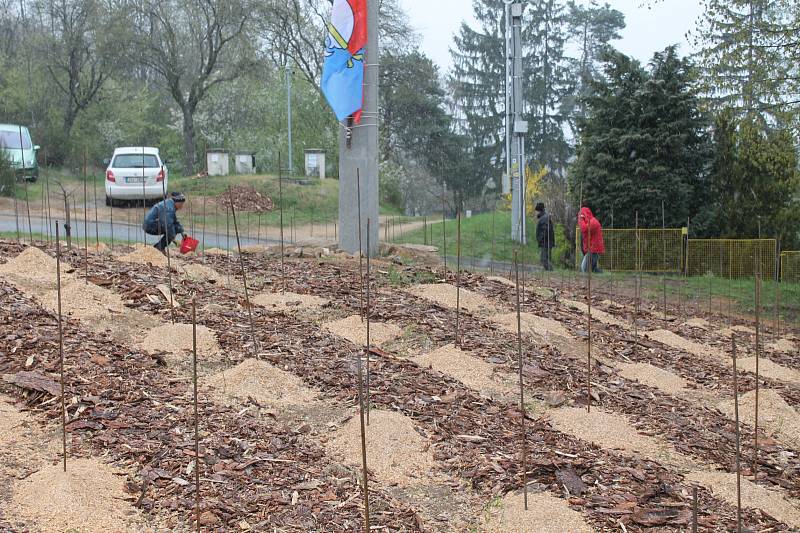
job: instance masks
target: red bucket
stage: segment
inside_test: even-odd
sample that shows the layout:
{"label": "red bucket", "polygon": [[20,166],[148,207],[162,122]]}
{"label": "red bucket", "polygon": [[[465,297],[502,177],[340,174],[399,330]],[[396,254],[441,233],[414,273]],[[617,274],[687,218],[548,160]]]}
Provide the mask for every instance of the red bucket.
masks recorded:
{"label": "red bucket", "polygon": [[199,241],[189,236],[185,236],[181,244],[180,250],[181,254],[186,254],[195,251],[199,243]]}

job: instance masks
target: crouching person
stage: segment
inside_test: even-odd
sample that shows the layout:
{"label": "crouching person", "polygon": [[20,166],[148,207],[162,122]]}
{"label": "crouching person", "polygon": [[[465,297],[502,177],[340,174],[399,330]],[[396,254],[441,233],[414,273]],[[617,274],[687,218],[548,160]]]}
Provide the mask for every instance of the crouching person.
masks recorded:
{"label": "crouching person", "polygon": [[143,228],[146,234],[156,236],[161,236],[161,239],[153,246],[164,254],[166,249],[174,240],[179,233],[183,239],[186,235],[183,227],[177,217],[177,212],[181,210],[184,206],[187,198],[180,192],[172,192],[169,198],[163,200],[152,207],[147,213],[143,224]]}

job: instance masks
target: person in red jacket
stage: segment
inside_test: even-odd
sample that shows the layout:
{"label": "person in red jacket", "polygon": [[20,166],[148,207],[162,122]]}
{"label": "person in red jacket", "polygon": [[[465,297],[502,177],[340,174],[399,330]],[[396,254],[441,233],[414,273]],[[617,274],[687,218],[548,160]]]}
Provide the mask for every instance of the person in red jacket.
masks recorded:
{"label": "person in red jacket", "polygon": [[604,254],[605,248],[603,238],[602,227],[599,221],[593,214],[589,207],[582,207],[579,214],[578,222],[581,232],[581,245],[584,256],[581,265],[582,272],[587,272],[590,258],[591,256],[591,264],[592,272],[598,273],[602,273],[599,264],[600,255]]}

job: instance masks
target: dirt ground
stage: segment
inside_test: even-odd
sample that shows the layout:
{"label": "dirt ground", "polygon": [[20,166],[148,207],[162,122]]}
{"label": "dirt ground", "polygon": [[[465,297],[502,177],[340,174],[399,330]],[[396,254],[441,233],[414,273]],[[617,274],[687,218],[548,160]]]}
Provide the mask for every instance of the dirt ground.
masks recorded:
{"label": "dirt ground", "polygon": [[[379,268],[372,281],[368,350],[357,259],[287,259],[286,295],[275,292],[281,262],[259,253],[242,256],[255,304],[249,311],[240,286],[240,263],[221,256],[183,259],[172,273],[175,325],[164,290],[166,268],[108,252],[65,253],[63,309],[67,474],[61,468],[61,384],[53,248],[32,249],[0,240],[0,453],[12,461],[0,462],[0,531],[189,531],[195,526],[195,495],[200,494],[199,520],[202,531],[361,532],[364,522],[364,460],[373,530],[397,532],[691,531],[696,490],[698,531],[735,531],[737,448],[729,318],[699,311],[685,321],[666,321],[645,311],[633,318],[630,296],[592,301],[591,348],[585,293],[552,281],[545,299],[532,287],[520,305],[522,331],[517,335],[514,287],[478,274],[462,272],[463,292],[454,304],[456,273],[436,270],[437,285],[399,285]],[[740,340],[738,373],[743,525],[752,531],[790,531],[800,529],[800,443],[795,435],[800,413],[800,354],[786,349],[800,332],[788,330],[757,351],[744,322],[736,324]],[[431,279],[430,267],[405,264],[406,279]],[[760,419],[755,430],[755,356],[759,357]],[[197,345],[197,373],[192,353]]]}

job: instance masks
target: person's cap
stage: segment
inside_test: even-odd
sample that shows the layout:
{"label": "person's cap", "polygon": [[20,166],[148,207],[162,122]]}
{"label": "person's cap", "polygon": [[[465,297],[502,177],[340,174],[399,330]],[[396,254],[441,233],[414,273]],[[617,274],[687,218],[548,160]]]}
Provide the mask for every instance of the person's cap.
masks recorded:
{"label": "person's cap", "polygon": [[535,211],[542,212],[545,210],[545,207],[543,203],[542,202],[538,202],[535,206]]}
{"label": "person's cap", "polygon": [[171,194],[171,198],[174,202],[179,203],[185,202],[186,198],[184,194],[180,192],[172,192]]}

